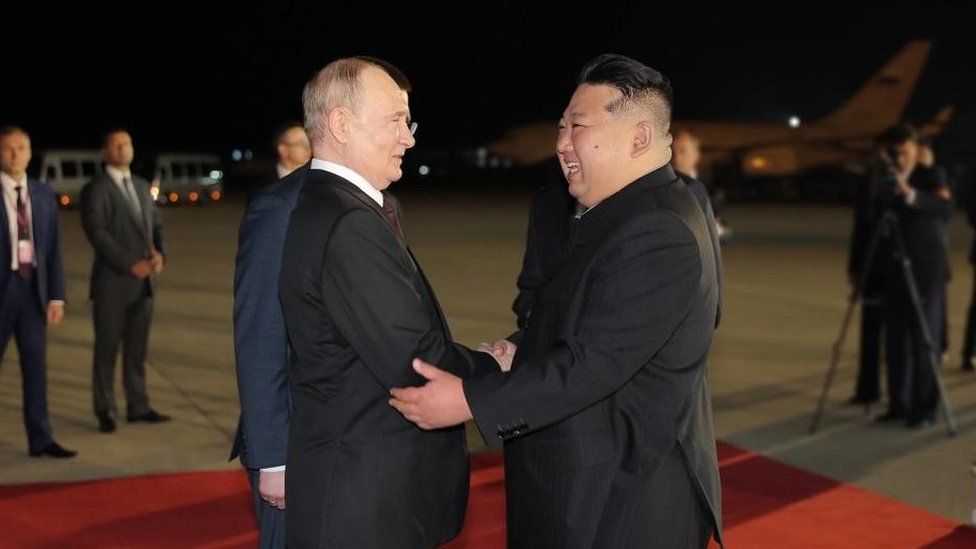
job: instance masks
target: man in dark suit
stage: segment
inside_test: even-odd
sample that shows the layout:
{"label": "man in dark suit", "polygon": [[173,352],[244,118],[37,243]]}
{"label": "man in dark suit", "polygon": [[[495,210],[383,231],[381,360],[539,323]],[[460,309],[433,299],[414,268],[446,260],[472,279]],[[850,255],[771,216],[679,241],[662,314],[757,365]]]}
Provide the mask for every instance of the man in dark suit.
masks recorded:
{"label": "man in dark suit", "polygon": [[[546,182],[535,191],[530,202],[528,226],[522,266],[516,282],[518,293],[512,305],[512,309],[516,316],[517,330],[505,339],[519,344],[523,330],[527,327],[532,308],[536,301],[538,287],[548,278],[551,268],[555,265],[580,218],[581,209],[570,193],[557,159],[553,167],[559,171],[552,175],[546,172]],[[715,218],[706,186],[699,180],[681,170],[672,159],[676,172],[696,198],[709,224],[709,230],[716,256],[719,283],[721,282],[722,265],[720,245],[719,224]],[[721,310],[715,322],[718,326]]]}
{"label": "man in dark suit", "polygon": [[288,429],[291,412],[291,401],[287,375],[287,367],[290,351],[278,295],[278,284],[281,254],[290,215],[296,203],[304,173],[293,174],[310,159],[310,146],[303,127],[292,122],[274,133],[278,161],[269,183],[250,199],[240,225],[234,284],[234,345],[241,414],[230,457],[239,457],[249,476],[259,529],[259,546],[263,549],[283,549],[285,545],[285,475]]}
{"label": "man in dark suit", "polygon": [[481,374],[462,380],[418,359],[414,368],[429,381],[423,388],[394,388],[392,405],[422,428],[437,429],[473,418],[485,438],[499,436],[505,443],[507,529],[510,549],[618,547],[705,548],[713,534],[721,542],[721,497],[706,362],[719,307],[718,273],[709,225],[692,192],[669,165],[671,86],[660,73],[624,56],[601,55],[582,68],[576,89],[561,119],[556,149],[572,195],[586,209],[568,245],[540,289],[510,372]]}
{"label": "man in dark suit", "polygon": [[[973,235],[971,242],[968,256],[973,282],[964,330],[961,363],[961,369],[965,372],[971,372],[976,371],[976,235]],[[976,230],[976,179],[970,177],[965,188],[964,205],[967,219],[970,229]]]}
{"label": "man in dark suit", "polygon": [[294,353],[288,369],[293,405],[287,460],[287,545],[293,549],[342,547],[434,548],[456,536],[462,527],[469,484],[465,431],[462,425],[431,432],[418,428],[388,406],[389,388],[423,383],[411,367],[411,358],[421,356],[462,377],[480,370],[499,370],[499,363],[488,353],[473,352],[453,342],[435,295],[403,239],[398,204],[385,189],[402,176],[401,165],[405,151],[415,145],[404,76],[393,66],[375,58],[355,57],[332,61],[307,83],[303,95],[305,119],[314,154],[289,224],[281,260],[280,297],[288,334]]}
{"label": "man in dark suit", "polygon": [[[887,411],[876,419],[883,422],[904,420],[909,428],[924,428],[933,424],[940,398],[935,371],[940,366],[942,317],[941,305],[948,277],[949,267],[945,227],[951,213],[951,194],[943,172],[918,164],[917,134],[912,126],[903,123],[887,130],[882,138],[890,162],[885,203],[897,220],[896,227],[904,243],[904,252],[911,264],[912,276],[909,280],[904,274],[901,254],[895,252],[885,259],[886,279],[883,308],[889,405]],[[919,298],[918,309],[913,302],[909,282],[913,282]],[[922,322],[928,330],[929,342],[922,330]]]}
{"label": "man in dark suit", "polygon": [[114,366],[120,342],[122,346],[123,381],[127,404],[127,421],[154,423],[166,422],[171,418],[151,408],[146,388],[145,365],[157,275],[163,269],[165,252],[162,225],[151,196],[148,182],[131,172],[134,150],[130,134],[123,129],[108,131],[104,141],[105,168],[82,188],[80,205],[82,226],[95,251],[90,283],[95,337],[93,359],[93,403],[99,430],[108,434],[116,429],[116,404],[114,390]]}
{"label": "man in dark suit", "polygon": [[45,455],[57,458],[72,458],[77,452],[61,447],[54,439],[48,416],[46,381],[46,326],[60,324],[64,314],[65,292],[56,198],[47,185],[27,175],[26,170],[31,158],[30,138],[24,129],[12,126],[0,127],[0,184],[4,196],[0,214],[0,277],[0,361],[12,335],[16,338],[22,375],[23,416],[29,442],[29,455],[36,457]]}

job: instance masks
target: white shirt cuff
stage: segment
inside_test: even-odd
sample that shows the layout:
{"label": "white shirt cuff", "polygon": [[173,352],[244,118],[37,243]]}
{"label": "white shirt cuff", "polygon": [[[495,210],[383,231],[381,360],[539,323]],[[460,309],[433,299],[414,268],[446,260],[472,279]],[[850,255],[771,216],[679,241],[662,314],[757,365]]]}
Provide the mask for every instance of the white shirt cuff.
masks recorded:
{"label": "white shirt cuff", "polygon": [[274,472],[285,471],[286,467],[285,465],[281,465],[281,466],[270,467],[266,468],[261,468],[260,471],[265,472]]}

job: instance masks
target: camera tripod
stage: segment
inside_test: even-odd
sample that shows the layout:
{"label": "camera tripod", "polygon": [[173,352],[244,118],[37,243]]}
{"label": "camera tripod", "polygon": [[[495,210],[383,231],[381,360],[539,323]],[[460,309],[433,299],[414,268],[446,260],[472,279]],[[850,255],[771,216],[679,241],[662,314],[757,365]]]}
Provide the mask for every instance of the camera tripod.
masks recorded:
{"label": "camera tripod", "polygon": [[[916,321],[919,325],[926,361],[931,369],[939,397],[939,403],[949,436],[956,435],[956,425],[947,399],[940,372],[940,363],[937,356],[929,327],[922,310],[920,295],[914,278],[911,261],[907,254],[902,234],[899,229],[897,215],[886,206],[881,217],[876,224],[870,239],[864,265],[843,320],[840,334],[833,347],[831,360],[810,429],[811,434],[817,430],[831,383],[834,376],[853,313],[858,303],[862,301],[866,282],[882,235],[890,235],[895,245],[894,254],[900,266],[901,277],[907,289]],[[923,364],[913,364],[913,367],[923,367]]]}

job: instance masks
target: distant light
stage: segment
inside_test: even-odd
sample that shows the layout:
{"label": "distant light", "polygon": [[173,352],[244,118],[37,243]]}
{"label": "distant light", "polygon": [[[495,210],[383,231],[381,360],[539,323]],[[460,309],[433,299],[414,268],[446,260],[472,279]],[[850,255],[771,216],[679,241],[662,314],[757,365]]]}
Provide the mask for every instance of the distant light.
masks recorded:
{"label": "distant light", "polygon": [[243,157],[243,152],[239,149],[234,149],[231,153],[231,157],[235,162],[237,161],[241,161]]}
{"label": "distant light", "polygon": [[254,155],[253,151],[249,149],[248,149],[244,151],[244,159],[249,160],[253,159],[253,155]]}
{"label": "distant light", "polygon": [[796,128],[800,126],[801,122],[799,117],[794,115],[789,118],[788,123],[791,128]]}
{"label": "distant light", "polygon": [[211,179],[218,180],[222,178],[224,173],[220,170],[211,170],[209,176]]}
{"label": "distant light", "polygon": [[421,176],[425,176],[429,175],[430,171],[430,167],[426,165],[423,165],[419,166],[418,171]]}
{"label": "distant light", "polygon": [[761,169],[766,167],[767,163],[766,159],[760,156],[754,156],[749,161],[751,166],[756,169]]}

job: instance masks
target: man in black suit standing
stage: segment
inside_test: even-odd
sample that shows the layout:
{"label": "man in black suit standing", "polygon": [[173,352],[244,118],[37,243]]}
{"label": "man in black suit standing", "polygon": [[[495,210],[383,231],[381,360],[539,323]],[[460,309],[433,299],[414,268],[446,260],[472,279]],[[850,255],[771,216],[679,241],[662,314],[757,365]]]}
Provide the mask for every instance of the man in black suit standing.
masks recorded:
{"label": "man in black suit standing", "polygon": [[241,413],[230,459],[239,456],[248,473],[259,530],[259,548],[264,549],[283,549],[285,545],[285,480],[288,430],[291,413],[291,400],[287,372],[290,350],[278,295],[281,253],[290,216],[297,200],[304,174],[293,172],[309,162],[311,151],[307,136],[301,124],[288,123],[276,132],[274,141],[278,159],[269,183],[250,199],[240,225],[234,282],[234,337],[236,369]]}
{"label": "man in black suit standing", "polygon": [[[934,369],[940,367],[942,316],[942,301],[949,273],[949,265],[945,227],[951,213],[951,192],[943,172],[918,164],[917,132],[909,124],[900,124],[888,129],[882,137],[889,163],[884,201],[897,218],[896,226],[904,243],[904,252],[911,264],[912,278],[918,294],[919,308],[915,307],[899,253],[893,253],[884,259],[886,281],[883,307],[889,404],[886,412],[875,419],[882,422],[904,421],[909,428],[926,428],[934,423],[940,397]],[[926,345],[921,322],[926,326],[931,346]]]}
{"label": "man in black suit standing", "polygon": [[567,247],[540,288],[510,372],[481,374],[462,380],[419,359],[414,368],[430,381],[423,387],[393,389],[392,405],[422,428],[435,429],[473,419],[486,439],[497,436],[505,442],[508,547],[515,549],[615,547],[705,548],[713,534],[721,542],[721,496],[706,365],[719,305],[718,271],[708,222],[693,193],[670,166],[671,87],[662,74],[632,59],[608,53],[583,66],[575,92],[560,122],[557,152],[572,195],[586,208]]}
{"label": "man in black suit standing", "polygon": [[72,458],[77,452],[62,447],[54,440],[48,416],[46,381],[46,327],[60,323],[64,314],[65,290],[56,197],[47,185],[27,175],[26,170],[31,158],[30,140],[26,131],[17,126],[0,127],[0,182],[3,198],[0,210],[0,235],[0,327],[0,361],[12,334],[16,339],[20,360],[23,394],[23,415],[29,443],[29,455],[35,457],[46,455],[57,458]]}
{"label": "man in black suit standing", "polygon": [[118,129],[107,132],[104,142],[105,168],[82,188],[80,205],[82,226],[95,251],[90,281],[95,337],[93,359],[93,403],[99,430],[108,434],[116,429],[116,404],[114,390],[114,366],[120,342],[122,346],[123,381],[127,404],[127,421],[157,423],[168,421],[170,417],[151,409],[146,388],[145,364],[157,276],[164,266],[164,246],[162,225],[151,196],[148,182],[131,172],[134,150],[131,136],[126,130]]}
{"label": "man in black suit standing", "polygon": [[415,145],[404,75],[389,63],[374,58],[354,57],[336,60],[317,73],[304,89],[305,125],[312,143],[313,157],[289,223],[281,260],[280,297],[289,340],[294,351],[288,370],[293,402],[287,465],[287,544],[291,549],[342,547],[425,549],[439,546],[457,535],[462,527],[469,484],[469,465],[463,425],[431,432],[420,429],[388,406],[389,388],[423,383],[411,367],[412,357],[421,356],[464,378],[478,370],[499,370],[500,364],[488,353],[474,352],[453,342],[435,296],[403,238],[398,204],[386,188],[402,177],[402,156]]}

